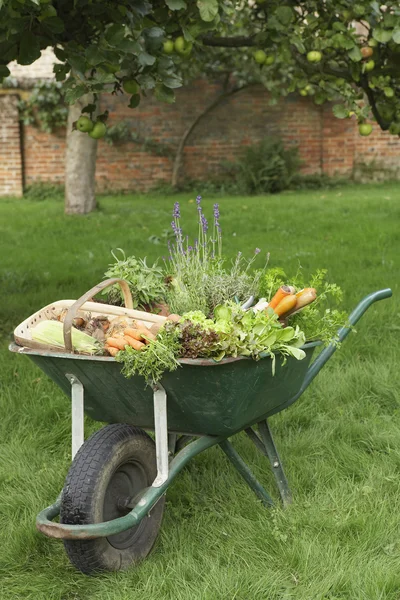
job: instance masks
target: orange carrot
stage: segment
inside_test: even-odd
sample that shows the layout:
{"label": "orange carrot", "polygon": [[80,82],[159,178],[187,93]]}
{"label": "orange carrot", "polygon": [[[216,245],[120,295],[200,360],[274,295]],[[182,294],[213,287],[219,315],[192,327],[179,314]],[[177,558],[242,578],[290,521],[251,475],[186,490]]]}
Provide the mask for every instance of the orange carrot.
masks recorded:
{"label": "orange carrot", "polygon": [[130,328],[126,328],[124,331],[124,335],[126,336],[126,335],[131,337],[139,341],[142,341],[142,333],[137,329]]}
{"label": "orange carrot", "polygon": [[109,354],[113,357],[114,357],[118,354],[119,350],[120,349],[110,346],[106,347],[105,348]]}
{"label": "orange carrot", "polygon": [[109,346],[117,348],[119,350],[123,350],[127,344],[123,337],[110,337],[106,340],[106,344]]}
{"label": "orange carrot", "polygon": [[139,332],[140,332],[150,340],[154,340],[155,338],[155,337],[147,327],[143,325],[139,325],[138,323],[137,328]]}
{"label": "orange carrot", "polygon": [[306,288],[300,292],[296,296],[296,303],[294,307],[285,317],[290,316],[295,313],[296,313],[306,306],[310,304],[315,300],[317,296],[317,291],[313,288]]}
{"label": "orange carrot", "polygon": [[149,340],[153,340],[155,339],[155,335],[148,329],[144,326],[138,326],[136,329],[130,328],[125,329],[124,335],[128,335],[131,337],[140,341],[145,341],[148,343]]}
{"label": "orange carrot", "polygon": [[127,335],[124,338],[129,345],[136,350],[142,350],[145,348],[145,344]]}
{"label": "orange carrot", "polygon": [[283,298],[291,294],[291,291],[289,287],[285,285],[280,287],[268,304],[268,308],[272,308],[275,309]]}
{"label": "orange carrot", "polygon": [[296,297],[299,298],[304,294],[310,291],[316,294],[316,292],[315,288],[304,288],[296,293]]}
{"label": "orange carrot", "polygon": [[289,294],[284,297],[274,309],[275,313],[279,316],[286,315],[289,311],[293,309],[296,304],[297,299],[295,295],[291,294]]}

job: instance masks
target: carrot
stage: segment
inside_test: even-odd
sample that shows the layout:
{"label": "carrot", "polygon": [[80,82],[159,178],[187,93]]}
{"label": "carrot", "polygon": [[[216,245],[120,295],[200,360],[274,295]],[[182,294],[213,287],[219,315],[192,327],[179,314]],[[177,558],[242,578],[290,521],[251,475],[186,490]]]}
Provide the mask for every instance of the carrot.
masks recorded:
{"label": "carrot", "polygon": [[123,337],[110,337],[106,339],[106,344],[109,346],[117,348],[119,350],[123,350],[127,344]]}
{"label": "carrot", "polygon": [[284,297],[274,309],[275,313],[279,316],[286,315],[289,311],[293,309],[296,304],[297,300],[296,296],[293,294],[289,294]]}
{"label": "carrot", "polygon": [[275,309],[283,298],[291,294],[291,291],[289,287],[285,285],[280,287],[271,300],[268,305],[268,308],[272,308]]}
{"label": "carrot", "polygon": [[306,306],[310,304],[315,300],[317,296],[317,291],[313,288],[306,288],[300,292],[296,294],[296,304],[294,307],[285,317],[289,316],[299,311]]}
{"label": "carrot", "polygon": [[136,350],[142,350],[145,348],[145,344],[127,335],[124,338],[129,345]]}
{"label": "carrot", "polygon": [[120,349],[110,346],[106,347],[105,348],[109,354],[113,357],[114,357],[118,354],[119,350]]}
{"label": "carrot", "polygon": [[304,294],[310,291],[315,293],[316,295],[316,291],[315,288],[305,288],[301,290],[300,290],[296,293],[296,297],[299,298]]}
{"label": "carrot", "polygon": [[142,333],[137,329],[130,328],[126,328],[124,331],[124,335],[126,336],[126,335],[131,337],[139,341],[142,341],[143,337],[142,338]]}
{"label": "carrot", "polygon": [[[138,326],[136,329],[130,328],[125,329],[125,331],[124,335],[128,335],[133,338],[140,341],[144,341],[148,342],[148,340],[153,340],[155,339],[155,335],[148,329],[144,326]],[[144,338],[149,338],[147,339]]]}

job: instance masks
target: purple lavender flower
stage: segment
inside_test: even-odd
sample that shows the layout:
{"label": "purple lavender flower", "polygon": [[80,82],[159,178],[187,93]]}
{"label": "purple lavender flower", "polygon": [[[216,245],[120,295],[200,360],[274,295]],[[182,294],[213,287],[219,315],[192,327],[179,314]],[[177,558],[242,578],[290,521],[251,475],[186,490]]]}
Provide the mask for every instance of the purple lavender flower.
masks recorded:
{"label": "purple lavender flower", "polygon": [[171,227],[173,231],[175,234],[176,236],[177,230],[177,226],[175,222],[176,221],[172,221],[171,223]]}
{"label": "purple lavender flower", "polygon": [[194,251],[193,250],[193,248],[190,244],[188,247],[188,252]]}
{"label": "purple lavender flower", "polygon": [[175,202],[173,212],[173,217],[179,219],[181,215],[180,214],[180,206],[179,202]]}
{"label": "purple lavender flower", "polygon": [[202,199],[202,198],[199,194],[196,198],[196,204],[199,205]]}
{"label": "purple lavender flower", "polygon": [[256,255],[260,253],[262,251],[258,248],[255,248],[254,254]]}
{"label": "purple lavender flower", "polygon": [[217,221],[220,218],[219,205],[220,204],[216,203],[214,205],[214,217]]}
{"label": "purple lavender flower", "polygon": [[208,229],[208,222],[204,214],[201,214],[201,222],[202,228],[204,233],[206,233]]}

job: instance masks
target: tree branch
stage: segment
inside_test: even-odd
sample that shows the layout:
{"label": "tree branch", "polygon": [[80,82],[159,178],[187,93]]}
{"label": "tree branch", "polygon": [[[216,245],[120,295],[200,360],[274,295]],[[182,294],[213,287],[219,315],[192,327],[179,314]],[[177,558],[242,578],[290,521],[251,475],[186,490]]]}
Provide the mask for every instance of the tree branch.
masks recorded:
{"label": "tree branch", "polygon": [[375,98],[373,91],[368,84],[368,79],[364,77],[360,83],[361,86],[367,96],[373,114],[375,118],[381,129],[385,131],[389,129],[390,125],[387,121],[383,119],[378,110],[376,105]]}
{"label": "tree branch", "polygon": [[249,36],[223,37],[215,37],[206,35],[202,39],[203,44],[207,46],[220,47],[226,47],[230,48],[235,47],[250,47],[258,45],[254,36]]}
{"label": "tree branch", "polygon": [[244,85],[242,86],[233,88],[229,91],[225,91],[221,94],[205,108],[203,112],[198,115],[184,133],[180,140],[174,160],[172,177],[171,182],[172,187],[176,187],[178,182],[179,172],[181,167],[185,145],[189,137],[200,121],[206,116],[224,100],[249,86]]}

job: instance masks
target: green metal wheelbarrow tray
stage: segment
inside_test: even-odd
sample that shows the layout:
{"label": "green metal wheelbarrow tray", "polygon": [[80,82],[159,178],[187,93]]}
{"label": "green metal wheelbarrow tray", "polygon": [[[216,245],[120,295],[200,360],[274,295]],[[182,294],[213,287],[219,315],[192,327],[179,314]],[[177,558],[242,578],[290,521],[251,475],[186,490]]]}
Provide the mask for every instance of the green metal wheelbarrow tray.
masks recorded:
{"label": "green metal wheelbarrow tray", "polygon": [[[318,342],[303,345],[306,356],[300,361],[290,357],[284,365],[276,360],[276,373],[272,376],[271,359],[228,358],[217,363],[211,360],[193,359],[181,360],[181,368],[165,374],[157,388],[146,387],[144,380],[138,376],[127,380],[121,373],[121,365],[110,357],[77,355],[70,352],[52,352],[11,345],[10,350],[28,355],[72,400],[72,449],[73,461],[63,490],[56,502],[37,515],[37,528],[47,536],[62,539],[71,562],[84,573],[124,568],[146,556],[151,550],[161,525],[166,490],[189,460],[207,448],[219,445],[233,465],[265,505],[273,505],[272,499],[228,440],[233,435],[244,430],[260,451],[269,459],[283,504],[291,503],[291,493],[266,419],[293,404],[302,394],[361,317],[374,302],[391,297],[391,289],[384,289],[366,296],[349,316],[349,326],[339,329],[336,340],[322,350],[312,363],[312,356]],[[84,411],[94,420],[110,423],[84,442],[83,419]],[[154,441],[144,430],[155,431]],[[53,521],[60,514],[60,523]]]}

